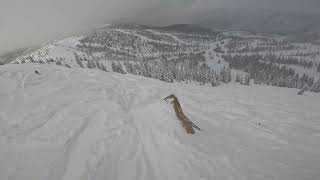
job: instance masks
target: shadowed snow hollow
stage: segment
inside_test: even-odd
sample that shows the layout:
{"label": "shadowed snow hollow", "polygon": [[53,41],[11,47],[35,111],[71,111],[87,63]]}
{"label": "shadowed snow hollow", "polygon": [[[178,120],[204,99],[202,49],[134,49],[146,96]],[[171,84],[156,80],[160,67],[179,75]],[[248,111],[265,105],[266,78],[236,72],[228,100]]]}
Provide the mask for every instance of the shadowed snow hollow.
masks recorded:
{"label": "shadowed snow hollow", "polygon": [[[155,80],[131,75],[124,75],[87,70],[69,69],[57,66],[32,64],[0,66],[0,179],[47,180],[95,180],[110,179],[114,180],[137,179],[168,179],[172,180],[183,179],[241,179],[285,179],[289,180],[316,179],[320,177],[319,167],[320,163],[320,126],[319,95],[310,93],[303,96],[297,96],[294,89],[277,88],[262,86],[241,86],[234,84],[214,88],[180,84],[169,84]],[[176,118],[172,106],[161,99],[172,93],[178,96],[185,113],[191,120],[204,129],[194,135],[187,135]],[[37,69],[41,74],[34,74]]]}

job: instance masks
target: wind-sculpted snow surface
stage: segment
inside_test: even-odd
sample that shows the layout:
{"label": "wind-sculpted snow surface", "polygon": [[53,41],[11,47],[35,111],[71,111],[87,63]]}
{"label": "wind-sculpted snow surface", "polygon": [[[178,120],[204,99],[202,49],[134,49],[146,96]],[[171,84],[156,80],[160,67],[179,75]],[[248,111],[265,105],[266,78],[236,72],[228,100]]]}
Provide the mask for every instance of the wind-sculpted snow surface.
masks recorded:
{"label": "wind-sculpted snow surface", "polygon": [[[320,110],[320,94],[307,93],[302,96],[296,96],[296,90],[263,86],[241,86],[233,83],[215,88],[207,86],[197,86],[182,84],[168,84],[160,81],[137,76],[117,74],[85,69],[69,69],[61,66],[34,64],[25,64],[21,65],[5,65],[0,67],[0,180],[89,180],[164,179],[172,180],[183,179],[234,179],[239,180],[256,179],[279,179],[286,180],[318,179],[320,175],[319,167],[320,163]],[[177,120],[171,105],[162,99],[172,93],[177,95],[184,109],[184,113],[196,124],[204,129],[194,135],[187,135]],[[35,74],[36,69],[40,74]]]}

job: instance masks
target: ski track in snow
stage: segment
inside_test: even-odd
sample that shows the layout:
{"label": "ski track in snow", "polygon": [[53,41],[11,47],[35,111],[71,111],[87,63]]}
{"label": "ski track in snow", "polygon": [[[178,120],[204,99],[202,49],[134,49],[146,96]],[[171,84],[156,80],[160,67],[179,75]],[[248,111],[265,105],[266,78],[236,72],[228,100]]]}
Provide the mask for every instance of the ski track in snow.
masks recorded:
{"label": "ski track in snow", "polygon": [[[223,85],[216,88],[205,86],[198,86],[182,84],[168,84],[160,81],[137,76],[108,73],[92,70],[70,69],[53,65],[25,64],[21,65],[5,65],[0,68],[0,179],[9,180],[58,180],[147,179],[175,179],[231,179],[239,180],[256,179],[286,179],[290,180],[315,179],[320,178],[320,141],[320,113],[318,109],[320,102],[319,94],[307,93],[303,96],[297,96],[295,89],[278,88],[265,86],[241,86],[237,84]],[[177,120],[170,104],[161,100],[173,92],[179,99],[186,115],[204,130],[193,135],[187,135]],[[36,76],[34,70],[39,70],[41,74]]]}

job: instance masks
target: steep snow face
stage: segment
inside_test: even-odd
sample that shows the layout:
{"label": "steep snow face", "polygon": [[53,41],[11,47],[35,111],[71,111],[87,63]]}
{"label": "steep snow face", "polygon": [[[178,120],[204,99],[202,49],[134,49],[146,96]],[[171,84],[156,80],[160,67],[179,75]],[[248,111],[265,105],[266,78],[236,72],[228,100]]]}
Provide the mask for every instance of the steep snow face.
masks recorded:
{"label": "steep snow face", "polygon": [[[169,84],[159,81],[137,76],[108,73],[92,70],[69,69],[61,66],[33,64],[5,65],[0,68],[0,179],[49,180],[60,180],[145,179],[188,179],[192,180],[197,179],[279,179],[286,180],[318,179],[320,175],[319,169],[320,161],[320,113],[319,109],[320,101],[319,94],[308,93],[303,96],[297,96],[295,89],[278,88],[263,86],[241,86],[237,84],[222,85],[216,88],[181,84]],[[172,93],[178,97],[186,115],[203,130],[193,135],[187,135],[179,123],[170,104],[161,99]],[[37,69],[41,74],[34,74]]]}

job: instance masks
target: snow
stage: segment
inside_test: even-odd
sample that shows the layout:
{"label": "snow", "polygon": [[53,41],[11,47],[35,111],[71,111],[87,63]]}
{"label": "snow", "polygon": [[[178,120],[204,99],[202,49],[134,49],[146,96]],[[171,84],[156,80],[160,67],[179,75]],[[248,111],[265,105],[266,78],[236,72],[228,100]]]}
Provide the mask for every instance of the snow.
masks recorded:
{"label": "snow", "polygon": [[219,43],[222,43],[217,41],[209,44],[209,50],[207,50],[205,55],[206,63],[211,69],[217,72],[220,72],[222,68],[227,67],[229,67],[229,64],[221,57],[222,53],[217,53],[213,50],[218,47],[216,46],[221,44]]}
{"label": "snow", "polygon": [[53,59],[55,60],[58,59],[72,66],[76,65],[75,61],[74,52],[81,54],[77,49],[76,45],[77,46],[83,38],[82,36],[73,36],[75,37],[70,37],[50,43],[49,43],[45,45],[39,49],[26,55],[22,56],[18,58],[14,61],[11,63],[15,63],[17,62],[21,63],[22,60],[25,60],[26,62],[30,62],[29,61],[28,57],[30,56],[37,62],[41,60],[45,62],[46,60]]}
{"label": "snow", "polygon": [[[264,86],[243,86],[231,83],[214,88],[209,86],[198,86],[178,83],[168,84],[160,81],[132,75],[124,75],[86,69],[73,69],[47,64],[0,65],[0,180],[77,180],[86,179],[95,180],[110,179],[114,180],[135,179],[173,179],[231,179],[241,180],[254,179],[278,179],[285,180],[318,179],[320,175],[319,167],[320,163],[320,121],[320,94],[308,93],[302,96],[297,96],[297,90]],[[161,99],[173,93],[178,97],[186,115],[203,130],[193,135],[187,135],[179,123],[170,104]],[[34,74],[35,69],[39,71],[40,75]]]}

